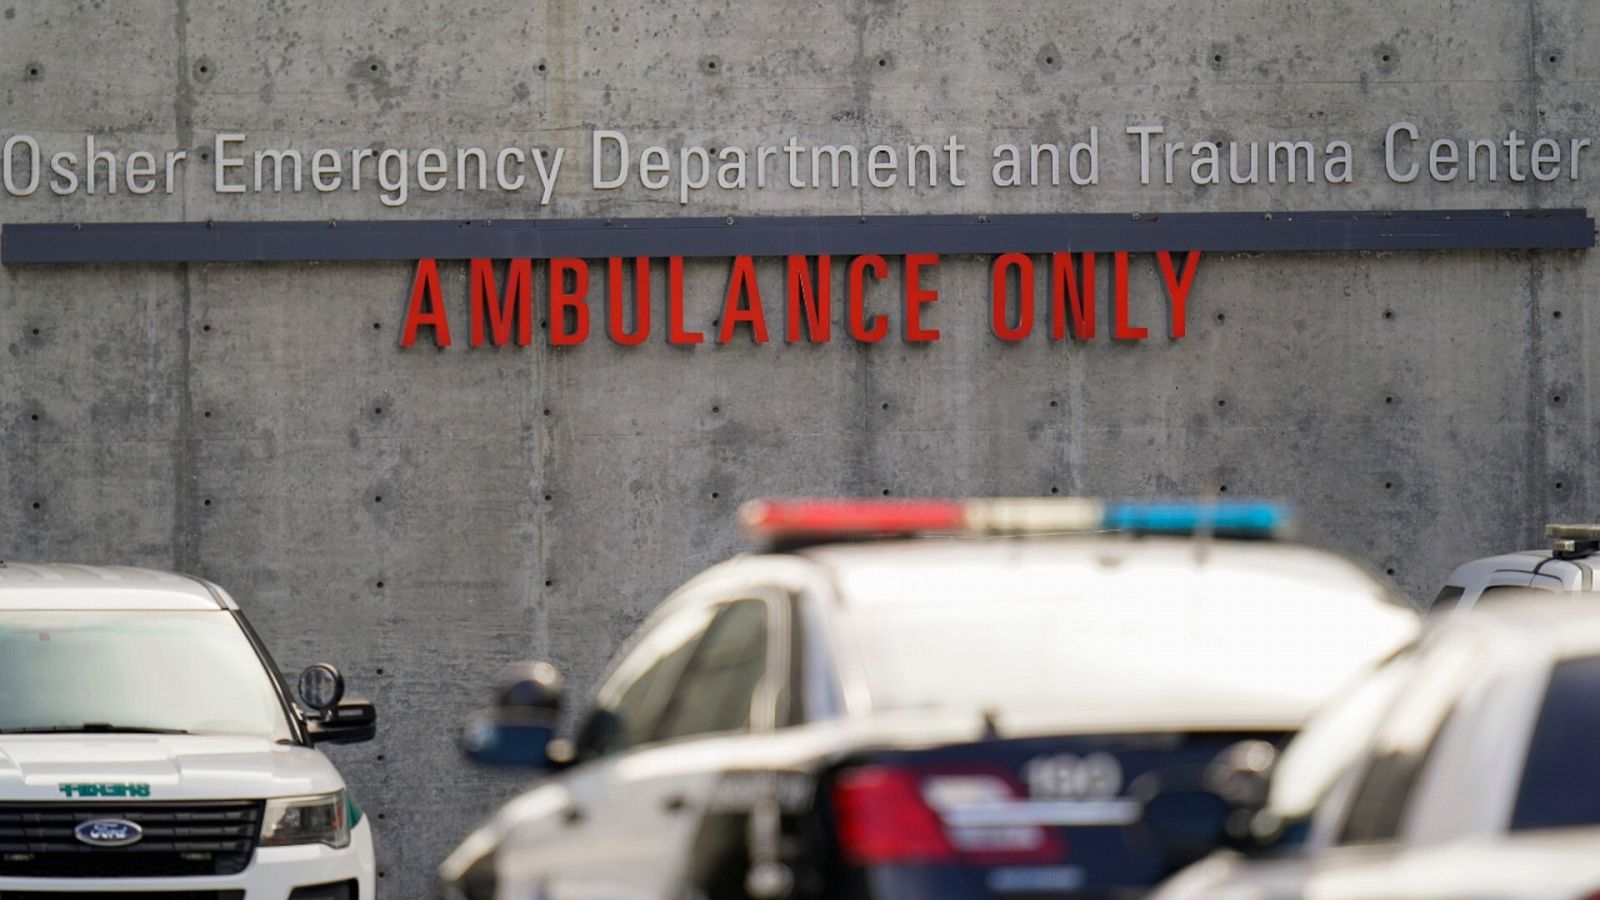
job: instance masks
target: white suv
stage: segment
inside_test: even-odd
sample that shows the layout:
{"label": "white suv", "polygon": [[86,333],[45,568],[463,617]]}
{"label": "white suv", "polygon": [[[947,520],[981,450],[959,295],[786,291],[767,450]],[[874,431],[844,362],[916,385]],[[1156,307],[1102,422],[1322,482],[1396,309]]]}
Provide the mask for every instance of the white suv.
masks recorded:
{"label": "white suv", "polygon": [[1545,535],[1551,540],[1551,549],[1522,551],[1477,559],[1462,564],[1452,571],[1430,607],[1432,612],[1469,609],[1483,599],[1504,592],[1520,591],[1529,588],[1552,592],[1591,592],[1596,590],[1594,566],[1600,561],[1600,524],[1548,524]]}
{"label": "white suv", "polygon": [[233,600],[217,586],[197,579],[136,568],[0,563],[0,898],[109,897],[181,897],[187,900],[373,900],[375,868],[371,829],[333,765],[312,744],[368,740],[374,735],[374,707],[364,700],[343,697],[343,680],[332,666],[314,666],[301,677],[301,700],[313,713],[297,710],[273,661]]}

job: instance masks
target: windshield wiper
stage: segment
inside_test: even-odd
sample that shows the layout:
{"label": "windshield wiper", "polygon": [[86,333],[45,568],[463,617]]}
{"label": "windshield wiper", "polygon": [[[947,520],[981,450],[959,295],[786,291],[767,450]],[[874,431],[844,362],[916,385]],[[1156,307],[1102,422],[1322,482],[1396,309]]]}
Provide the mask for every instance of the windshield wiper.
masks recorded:
{"label": "windshield wiper", "polygon": [[95,722],[76,725],[63,725],[10,728],[0,729],[0,734],[82,733],[124,733],[147,734],[190,734],[187,730],[179,729],[124,725],[109,723]]}

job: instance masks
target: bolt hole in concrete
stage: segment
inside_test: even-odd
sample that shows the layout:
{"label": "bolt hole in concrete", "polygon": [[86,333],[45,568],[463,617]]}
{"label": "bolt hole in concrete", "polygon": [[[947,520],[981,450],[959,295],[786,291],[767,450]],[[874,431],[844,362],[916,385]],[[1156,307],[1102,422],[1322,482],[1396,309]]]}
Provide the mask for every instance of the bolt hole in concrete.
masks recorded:
{"label": "bolt hole in concrete", "polygon": [[543,415],[546,416],[550,416],[551,414],[551,410],[549,409],[544,409],[543,411]]}
{"label": "bolt hole in concrete", "polygon": [[1386,574],[1393,577],[1396,573],[1396,569],[1391,567],[1386,569]]}
{"label": "bolt hole in concrete", "polygon": [[1050,494],[1054,495],[1059,493],[1059,487],[1053,485],[1050,489]]}
{"label": "bolt hole in concrete", "polygon": [[1226,493],[1228,489],[1226,485],[1219,485],[1219,493]]}
{"label": "bolt hole in concrete", "polygon": [[1384,486],[1386,490],[1388,489],[1392,489],[1393,486],[1393,482],[1385,482]]}
{"label": "bolt hole in concrete", "polygon": [[720,413],[720,406],[713,406],[710,411],[714,414]]}
{"label": "bolt hole in concrete", "polygon": [[208,324],[202,326],[202,332],[210,332],[212,327]]}
{"label": "bolt hole in concrete", "polygon": [[1552,402],[1558,404],[1562,402],[1562,395],[1554,395],[1552,398]]}
{"label": "bolt hole in concrete", "polygon": [[374,322],[373,325],[374,330],[381,330],[381,322]]}
{"label": "bolt hole in concrete", "polygon": [[30,417],[31,421],[37,422],[39,419],[39,414],[32,414]]}
{"label": "bolt hole in concrete", "polygon": [[212,505],[212,501],[209,497],[203,500],[203,504],[205,507],[209,507]]}
{"label": "bolt hole in concrete", "polygon": [[380,406],[381,407],[375,407],[373,411],[375,415],[382,415],[384,409]]}
{"label": "bolt hole in concrete", "polygon": [[1391,320],[1394,318],[1395,314],[1393,310],[1385,310],[1383,313],[1383,318],[1387,320]]}
{"label": "bolt hole in concrete", "polygon": [[1394,404],[1394,397],[1390,396],[1385,396],[1385,404]]}
{"label": "bolt hole in concrete", "polygon": [[384,582],[380,580],[375,583],[376,589],[384,589]]}
{"label": "bolt hole in concrete", "polygon": [[1555,489],[1560,490],[1564,488],[1564,483],[1559,481],[1554,484]]}
{"label": "bolt hole in concrete", "polygon": [[42,506],[41,502],[35,500],[31,505],[33,510],[39,510]]}
{"label": "bolt hole in concrete", "polygon": [[383,499],[381,495],[379,495],[374,497],[374,503],[381,503]]}
{"label": "bolt hole in concrete", "polygon": [[720,492],[713,492],[709,495],[711,499],[715,500],[720,498]]}
{"label": "bolt hole in concrete", "polygon": [[1562,318],[1562,311],[1558,310],[1554,310],[1552,314],[1553,318],[1558,319]]}
{"label": "bolt hole in concrete", "polygon": [[547,502],[552,501],[554,497],[550,494],[544,494],[543,499]]}
{"label": "bolt hole in concrete", "polygon": [[553,580],[548,579],[544,581],[544,587],[553,587]]}
{"label": "bolt hole in concrete", "polygon": [[1050,408],[1058,408],[1059,404],[1057,400],[1050,400],[1048,404]]}
{"label": "bolt hole in concrete", "polygon": [[203,412],[203,417],[208,419],[212,417],[212,412],[210,411]]}
{"label": "bolt hole in concrete", "polygon": [[377,668],[375,671],[376,674],[382,676],[386,671],[382,668]]}
{"label": "bolt hole in concrete", "polygon": [[546,72],[546,64],[541,62],[537,66],[537,71],[542,72]]}
{"label": "bolt hole in concrete", "polygon": [[1216,321],[1220,324],[1225,323],[1226,319],[1225,314],[1219,312],[1216,316]]}
{"label": "bolt hole in concrete", "polygon": [[1218,407],[1226,407],[1226,399],[1220,399],[1216,401]]}
{"label": "bolt hole in concrete", "polygon": [[41,334],[41,329],[37,328],[32,328],[32,335],[37,336]]}
{"label": "bolt hole in concrete", "polygon": [[1557,55],[1550,55],[1548,58],[1548,62],[1553,63],[1557,62]]}

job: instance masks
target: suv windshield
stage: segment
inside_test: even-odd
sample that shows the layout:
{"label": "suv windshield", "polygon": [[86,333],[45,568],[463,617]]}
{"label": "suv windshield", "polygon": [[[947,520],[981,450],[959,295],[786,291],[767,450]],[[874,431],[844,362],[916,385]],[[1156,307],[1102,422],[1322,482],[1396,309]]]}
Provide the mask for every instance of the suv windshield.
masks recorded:
{"label": "suv windshield", "polygon": [[257,652],[231,614],[223,611],[27,611],[0,611],[0,732],[142,731],[240,735],[292,741],[282,702]]}

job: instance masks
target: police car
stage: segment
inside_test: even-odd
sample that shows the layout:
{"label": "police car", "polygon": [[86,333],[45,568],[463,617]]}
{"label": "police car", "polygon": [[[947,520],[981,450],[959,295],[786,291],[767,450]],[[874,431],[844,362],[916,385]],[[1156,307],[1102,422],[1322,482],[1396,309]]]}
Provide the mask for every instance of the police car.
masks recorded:
{"label": "police car", "polygon": [[1483,558],[1464,563],[1453,570],[1429,610],[1438,612],[1469,609],[1481,600],[1499,593],[1532,589],[1556,592],[1587,592],[1595,590],[1595,555],[1600,549],[1600,524],[1551,524],[1546,526],[1546,537],[1552,542],[1549,550],[1532,550]]}
{"label": "police car", "polygon": [[[1453,617],[1428,633],[1415,652],[1399,655],[1356,691],[1367,699],[1345,706],[1338,743],[1360,747],[1310,817],[1308,830],[1296,851],[1252,865],[1244,854],[1218,853],[1163,885],[1155,900],[1280,900],[1594,900],[1600,889],[1600,772],[1593,763],[1600,751],[1600,612],[1591,601],[1522,592],[1521,596],[1482,604],[1469,616]],[[1298,737],[1281,761],[1286,764],[1300,750]],[[1377,713],[1348,716],[1350,708],[1365,706]],[[1305,735],[1322,726],[1320,715]]]}
{"label": "police car", "polygon": [[1262,504],[1105,503],[1085,500],[767,501],[746,506],[744,521],[770,551],[740,556],[706,570],[668,598],[611,664],[573,742],[554,740],[562,682],[547,664],[527,664],[502,691],[496,708],[469,721],[462,741],[476,760],[529,766],[545,777],[469,835],[441,866],[439,896],[451,900],[618,898],[1021,898],[1133,896],[1210,847],[1148,826],[1150,813],[1181,823],[1205,773],[1245,762],[1258,766],[1340,682],[1414,638],[1419,616],[1388,584],[1345,558],[1270,538],[1286,525],[1282,509]]}
{"label": "police car", "polygon": [[0,563],[0,900],[60,898],[177,898],[181,900],[373,900],[375,867],[371,828],[334,767],[313,744],[370,740],[376,719],[370,702],[343,696],[343,680],[333,666],[315,665],[300,678],[301,700],[314,714],[298,712],[272,659],[232,598],[218,586],[196,579],[138,568]]}

